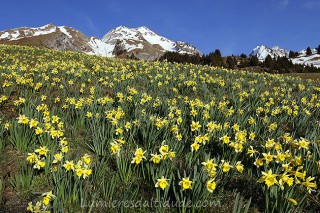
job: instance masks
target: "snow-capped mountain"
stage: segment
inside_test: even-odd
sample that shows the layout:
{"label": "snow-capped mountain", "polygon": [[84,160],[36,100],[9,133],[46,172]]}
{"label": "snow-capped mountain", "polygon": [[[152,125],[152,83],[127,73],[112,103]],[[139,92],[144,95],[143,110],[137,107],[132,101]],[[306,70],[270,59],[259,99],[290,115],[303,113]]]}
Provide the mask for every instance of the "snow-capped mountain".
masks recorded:
{"label": "snow-capped mountain", "polygon": [[114,54],[117,54],[117,52],[125,51],[130,55],[132,54],[136,57],[140,59],[149,60],[154,60],[162,56],[165,52],[170,51],[177,52],[183,54],[197,54],[202,55],[202,53],[190,44],[183,42],[175,42],[157,34],[146,27],[130,28],[124,26],[120,26],[112,30],[105,35],[102,39],[102,41],[111,46],[114,46]]}
{"label": "snow-capped mountain", "polygon": [[5,44],[25,45],[42,47],[59,50],[68,50],[82,52],[89,54],[109,57],[113,57],[125,54],[125,55],[129,56],[133,55],[137,58],[147,60],[155,60],[159,58],[167,51],[174,51],[183,54],[183,53],[192,54],[203,54],[190,44],[183,42],[175,42],[155,33],[146,27],[133,28],[129,28],[122,26],[116,28],[107,33],[102,39],[98,39],[95,37],[90,37],[85,35],[80,31],[70,27],[64,26],[56,26],[52,24],[50,24],[36,28],[25,27],[0,31],[0,43]]}
{"label": "snow-capped mountain", "polygon": [[[253,49],[250,55],[253,56],[257,56],[260,61],[264,61],[267,56],[269,55],[273,58],[278,57],[282,57],[284,56],[289,58],[289,51],[281,48],[277,46],[270,48],[264,45],[260,45]],[[317,54],[317,50],[315,48],[310,50],[312,50],[312,55],[308,56],[306,54],[306,49],[302,50],[298,52],[299,54],[298,56],[294,58],[290,58],[291,61],[295,64],[302,64],[311,66],[312,65],[316,67],[320,68],[320,54]]]}
{"label": "snow-capped mountain", "polygon": [[278,57],[282,57],[284,56],[289,57],[289,51],[286,50],[279,47],[280,46],[275,46],[271,48],[266,47],[268,46],[262,45],[260,46],[256,46],[258,47],[254,48],[250,55],[253,56],[255,55],[260,61],[264,61],[267,56],[269,55],[273,58]]}
{"label": "snow-capped mountain", "polygon": [[5,44],[10,44],[23,45],[43,47],[58,50],[68,50],[104,56],[112,56],[108,51],[108,45],[93,37],[89,37],[85,35],[80,31],[70,27],[64,26],[56,26],[52,24],[49,24],[44,26],[36,28],[32,28],[26,27],[11,29],[0,32],[0,43]]}

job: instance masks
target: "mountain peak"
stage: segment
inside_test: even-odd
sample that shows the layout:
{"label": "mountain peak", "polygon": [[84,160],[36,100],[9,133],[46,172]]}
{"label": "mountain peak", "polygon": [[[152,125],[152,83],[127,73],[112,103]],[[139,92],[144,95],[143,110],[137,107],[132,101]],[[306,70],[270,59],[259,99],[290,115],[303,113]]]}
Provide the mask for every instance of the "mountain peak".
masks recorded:
{"label": "mountain peak", "polygon": [[280,46],[275,46],[270,49],[274,50],[281,50]]}
{"label": "mountain peak", "polygon": [[137,29],[145,29],[149,30],[149,28],[145,26],[141,26],[136,28]]}
{"label": "mountain peak", "polygon": [[153,32],[153,31],[149,29],[149,28],[145,26],[140,26],[142,27],[135,28],[136,30],[143,31],[149,31]]}
{"label": "mountain peak", "polygon": [[46,28],[57,27],[55,24],[51,23],[45,25],[41,27],[38,28]]}
{"label": "mountain peak", "polygon": [[119,30],[126,29],[130,29],[128,27],[121,25],[117,27],[113,30]]}
{"label": "mountain peak", "polygon": [[257,56],[257,57],[260,61],[264,61],[267,56],[269,55],[273,58],[278,57],[282,57],[284,56],[288,57],[289,55],[289,51],[286,50],[279,47],[280,46],[275,46],[271,48],[270,48],[265,45],[259,45],[255,48],[254,48],[250,55],[253,56]]}

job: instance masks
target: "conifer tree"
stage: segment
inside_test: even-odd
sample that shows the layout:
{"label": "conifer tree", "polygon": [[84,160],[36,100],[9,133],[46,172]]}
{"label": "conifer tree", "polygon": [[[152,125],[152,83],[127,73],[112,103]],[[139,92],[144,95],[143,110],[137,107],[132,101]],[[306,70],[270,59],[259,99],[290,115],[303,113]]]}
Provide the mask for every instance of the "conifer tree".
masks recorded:
{"label": "conifer tree", "polygon": [[216,49],[215,52],[216,55],[220,57],[222,57],[221,54],[220,50],[218,49]]}
{"label": "conifer tree", "polygon": [[234,60],[234,58],[230,56],[228,56],[226,62],[228,68],[233,69],[236,65],[236,60]]}
{"label": "conifer tree", "polygon": [[247,58],[247,55],[243,53],[239,56],[242,58]]}
{"label": "conifer tree", "polygon": [[273,60],[271,56],[269,54],[265,59],[264,64],[267,68],[271,68],[272,70],[273,66]]}
{"label": "conifer tree", "polygon": [[289,52],[289,58],[294,58],[295,56],[295,52],[291,50]]}
{"label": "conifer tree", "polygon": [[257,57],[258,56],[252,56],[250,59],[250,63],[249,61],[250,66],[258,66],[259,65],[259,61]]}
{"label": "conifer tree", "polygon": [[312,55],[312,51],[310,47],[307,47],[306,52],[307,57],[308,56]]}

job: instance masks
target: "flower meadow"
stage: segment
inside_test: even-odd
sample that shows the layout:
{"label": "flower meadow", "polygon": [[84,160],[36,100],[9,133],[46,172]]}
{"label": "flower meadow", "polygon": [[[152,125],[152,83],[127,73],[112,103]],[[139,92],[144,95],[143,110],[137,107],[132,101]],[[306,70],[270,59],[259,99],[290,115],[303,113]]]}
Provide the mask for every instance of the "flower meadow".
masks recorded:
{"label": "flower meadow", "polygon": [[[162,62],[148,62],[124,59],[113,59],[70,52],[62,52],[29,47],[0,45],[0,148],[1,152],[0,183],[0,210],[18,212],[232,212],[320,212],[320,85],[318,81],[271,74],[247,72],[214,67]],[[20,201],[20,205],[13,204],[13,200]]]}

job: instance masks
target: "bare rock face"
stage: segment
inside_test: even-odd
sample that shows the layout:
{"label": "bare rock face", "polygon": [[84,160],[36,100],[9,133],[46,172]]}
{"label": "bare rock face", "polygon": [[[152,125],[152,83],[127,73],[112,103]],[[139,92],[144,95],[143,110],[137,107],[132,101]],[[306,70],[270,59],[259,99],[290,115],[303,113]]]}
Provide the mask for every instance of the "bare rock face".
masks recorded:
{"label": "bare rock face", "polygon": [[59,34],[53,37],[53,38],[49,40],[45,40],[43,43],[45,47],[52,49],[64,51],[68,51],[68,50],[72,51],[81,52],[82,51],[80,46],[77,46],[74,44],[72,42],[65,34]]}
{"label": "bare rock face", "polygon": [[195,55],[197,54],[199,55],[203,55],[196,47],[188,43],[180,41],[177,41],[176,44],[178,51],[178,52],[183,54],[183,53]]}

